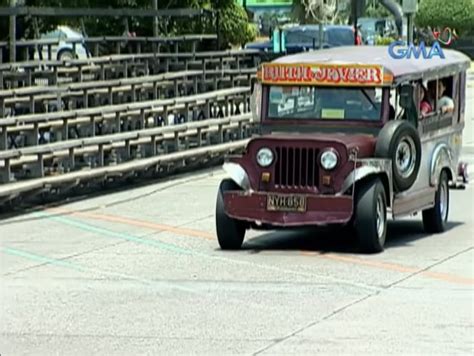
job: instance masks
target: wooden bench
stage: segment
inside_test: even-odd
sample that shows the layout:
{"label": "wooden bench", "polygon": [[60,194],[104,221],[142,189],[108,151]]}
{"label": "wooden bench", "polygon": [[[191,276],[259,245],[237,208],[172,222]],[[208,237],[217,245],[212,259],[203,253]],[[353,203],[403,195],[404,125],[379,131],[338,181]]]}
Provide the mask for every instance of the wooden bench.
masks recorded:
{"label": "wooden bench", "polygon": [[90,102],[89,97],[93,97],[99,103],[117,104],[121,103],[118,99],[135,101],[139,100],[160,99],[166,91],[174,96],[181,96],[181,91],[185,95],[192,93],[196,94],[205,91],[233,87],[239,84],[249,85],[251,78],[255,76],[256,68],[252,69],[232,70],[215,70],[204,73],[200,71],[191,71],[175,72],[137,78],[130,78],[105,81],[97,81],[54,86],[37,86],[7,90],[0,90],[0,118],[6,114],[8,107],[12,113],[15,107],[25,107],[31,113],[37,112],[36,107],[41,107],[47,111],[47,106],[52,100],[59,109],[64,105],[68,107],[77,107],[78,103],[87,108]]}
{"label": "wooden bench", "polygon": [[203,147],[142,159],[133,160],[115,165],[77,171],[72,172],[59,175],[33,179],[25,181],[16,182],[0,185],[0,197],[3,202],[12,200],[18,197],[25,196],[31,197],[38,193],[49,192],[73,187],[93,181],[106,182],[111,176],[115,179],[132,176],[136,172],[156,174],[160,168],[168,166],[188,160],[194,160],[199,159],[203,162],[213,157],[221,157],[227,154],[234,154],[243,150],[248,143],[248,139],[206,147]]}
{"label": "wooden bench", "polygon": [[[231,89],[227,89],[171,99],[155,100],[124,104],[104,106],[94,108],[55,112],[49,113],[24,115],[0,120],[0,150],[15,146],[7,143],[9,137],[11,142],[15,139],[15,135],[22,134],[28,139],[26,145],[38,145],[41,138],[40,129],[49,130],[54,126],[58,128],[61,134],[61,140],[69,140],[69,130],[81,124],[87,128],[86,134],[90,136],[96,136],[96,124],[105,121],[112,122],[116,131],[121,132],[122,125],[131,124],[142,128],[146,126],[158,126],[162,124],[155,119],[149,120],[150,115],[154,118],[158,115],[165,119],[171,114],[183,116],[185,122],[190,121],[189,113],[199,111],[198,117],[192,119],[208,118],[212,117],[212,107],[218,107],[217,117],[222,117],[232,113],[245,112],[249,110],[248,103],[251,88],[245,87],[237,87]],[[127,119],[122,123],[122,118]],[[239,109],[242,104],[243,108]]]}
{"label": "wooden bench", "polygon": [[[223,68],[224,63],[240,69],[240,63],[248,62],[250,67],[256,67],[260,61],[260,53],[255,50],[241,50],[237,51],[204,52],[192,53],[143,53],[131,55],[116,55],[85,59],[76,59],[64,61],[53,60],[49,61],[34,61],[5,64],[0,64],[0,89],[8,87],[6,82],[10,83],[9,87],[13,88],[25,85],[32,85],[35,81],[43,78],[53,84],[59,83],[62,75],[75,81],[84,81],[84,68],[92,71],[103,80],[116,78],[119,74],[127,76],[130,71],[141,71],[145,74],[157,74],[170,71],[171,64],[180,69],[189,69],[188,62],[193,61],[199,61],[203,63],[214,63],[214,68]],[[208,69],[203,67],[195,69]]]}
{"label": "wooden bench", "polygon": [[[102,136],[78,139],[44,145],[12,150],[0,151],[0,161],[3,161],[1,178],[3,183],[11,181],[12,167],[18,166],[23,167],[24,164],[33,163],[33,170],[32,177],[45,177],[45,159],[61,158],[67,155],[69,169],[75,169],[75,157],[78,153],[77,150],[93,147],[97,147],[87,153],[94,152],[97,156],[98,166],[105,166],[105,152],[112,149],[113,144],[120,143],[124,150],[122,160],[131,159],[131,147],[136,140],[135,145],[149,145],[150,149],[145,152],[154,157],[158,153],[157,143],[171,142],[172,151],[178,151],[182,148],[187,149],[191,147],[191,138],[195,138],[195,146],[199,147],[211,143],[208,136],[213,133],[216,135],[214,142],[218,144],[224,142],[226,129],[237,131],[237,139],[244,138],[244,125],[251,123],[251,113],[222,119],[211,119],[198,122],[162,127]],[[169,145],[162,150],[166,153],[170,152]],[[179,141],[185,140],[184,145]]]}

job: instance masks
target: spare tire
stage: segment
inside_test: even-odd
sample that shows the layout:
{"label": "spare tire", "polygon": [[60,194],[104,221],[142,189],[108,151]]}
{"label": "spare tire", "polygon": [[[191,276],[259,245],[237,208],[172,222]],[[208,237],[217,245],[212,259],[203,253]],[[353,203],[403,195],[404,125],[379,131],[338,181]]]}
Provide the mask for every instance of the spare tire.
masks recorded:
{"label": "spare tire", "polygon": [[401,192],[409,189],[414,184],[419,172],[421,161],[421,141],[417,129],[410,123],[404,120],[395,120],[387,123],[378,135],[375,151],[375,157],[382,158],[391,159],[392,163],[392,167],[394,188],[395,192]]}

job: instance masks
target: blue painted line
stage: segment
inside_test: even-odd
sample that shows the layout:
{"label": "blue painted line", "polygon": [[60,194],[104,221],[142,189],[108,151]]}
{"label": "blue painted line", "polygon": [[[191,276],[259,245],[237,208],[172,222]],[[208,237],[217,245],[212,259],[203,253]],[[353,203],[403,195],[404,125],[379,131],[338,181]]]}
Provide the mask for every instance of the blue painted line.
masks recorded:
{"label": "blue painted line", "polygon": [[170,289],[176,289],[190,293],[197,294],[202,294],[193,289],[184,287],[168,283],[158,282],[151,280],[138,277],[117,272],[101,270],[99,269],[85,267],[78,264],[63,260],[40,255],[22,250],[7,247],[3,247],[0,252],[10,255],[25,258],[37,262],[61,267],[77,271],[84,272],[94,273],[116,277],[123,279],[130,280],[151,286],[153,288],[162,291],[162,289],[158,288],[161,285],[166,286]]}
{"label": "blue painted line", "polygon": [[102,235],[142,244],[155,247],[177,253],[184,254],[192,254],[192,250],[185,249],[175,245],[166,243],[156,240],[138,237],[125,233],[118,232],[99,227],[81,222],[74,219],[58,216],[48,213],[43,212],[33,213],[40,217],[46,217],[51,220],[59,222],[63,224],[79,228],[80,229]]}
{"label": "blue painted line", "polygon": [[7,254],[25,258],[32,260],[36,262],[49,264],[63,267],[79,271],[85,271],[84,268],[76,264],[66,261],[48,257],[39,255],[25,251],[20,250],[12,248],[5,247],[1,251]]}

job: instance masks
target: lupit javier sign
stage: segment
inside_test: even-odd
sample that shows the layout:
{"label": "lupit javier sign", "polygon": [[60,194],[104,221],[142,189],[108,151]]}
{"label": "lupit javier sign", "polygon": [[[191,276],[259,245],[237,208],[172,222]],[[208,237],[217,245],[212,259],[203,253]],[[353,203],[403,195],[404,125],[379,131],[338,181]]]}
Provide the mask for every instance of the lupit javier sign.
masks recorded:
{"label": "lupit javier sign", "polygon": [[423,41],[418,45],[411,43],[407,45],[404,41],[396,41],[389,44],[388,51],[390,56],[395,59],[411,59],[412,57],[418,59],[421,57],[423,59],[431,59],[434,57],[438,57],[444,60],[445,56],[439,42],[435,41],[432,47],[427,47]]}
{"label": "lupit javier sign", "polygon": [[381,85],[384,81],[383,67],[374,65],[335,65],[313,64],[284,64],[272,63],[270,64],[263,64],[262,69],[262,82],[276,84],[323,85]]}

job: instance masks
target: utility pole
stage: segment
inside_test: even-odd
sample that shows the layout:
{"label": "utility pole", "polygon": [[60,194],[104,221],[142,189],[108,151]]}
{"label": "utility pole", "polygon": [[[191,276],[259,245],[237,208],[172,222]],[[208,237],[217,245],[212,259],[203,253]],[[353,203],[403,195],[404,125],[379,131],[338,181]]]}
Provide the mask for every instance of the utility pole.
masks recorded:
{"label": "utility pole", "polygon": [[[158,37],[159,33],[158,28],[158,16],[154,16],[153,21],[153,31],[154,37]],[[158,0],[153,0],[153,7],[154,11],[157,11],[158,9]]]}
{"label": "utility pole", "polygon": [[416,0],[403,0],[402,7],[403,13],[406,15],[407,19],[407,43],[409,44],[413,43],[414,31],[414,15],[415,15],[417,11],[418,1]]}
{"label": "utility pole", "polygon": [[[16,61],[16,15],[11,15],[9,19],[9,42],[10,58],[10,62],[13,62],[12,63]],[[10,0],[10,7],[13,9],[16,5],[16,0]]]}
{"label": "utility pole", "polygon": [[407,43],[409,44],[413,43],[413,14],[407,13]]}

